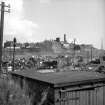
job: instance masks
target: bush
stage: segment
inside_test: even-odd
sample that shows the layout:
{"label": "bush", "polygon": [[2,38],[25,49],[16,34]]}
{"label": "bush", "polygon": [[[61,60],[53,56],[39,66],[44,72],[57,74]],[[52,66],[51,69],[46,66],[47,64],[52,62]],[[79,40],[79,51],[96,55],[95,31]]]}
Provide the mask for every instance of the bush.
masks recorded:
{"label": "bush", "polygon": [[20,87],[14,84],[10,84],[10,81],[4,79],[0,79],[0,105],[30,105],[30,101],[28,96],[26,96],[24,90],[20,89]]}

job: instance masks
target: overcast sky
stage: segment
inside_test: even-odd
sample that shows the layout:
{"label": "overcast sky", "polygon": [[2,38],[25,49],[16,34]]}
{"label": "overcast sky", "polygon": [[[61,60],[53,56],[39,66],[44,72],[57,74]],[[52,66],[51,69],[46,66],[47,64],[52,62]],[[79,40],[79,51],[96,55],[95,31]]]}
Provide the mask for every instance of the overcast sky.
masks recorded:
{"label": "overcast sky", "polygon": [[101,40],[105,38],[105,0],[5,0],[7,5],[9,2],[11,6],[11,14],[5,13],[5,20],[4,37],[4,41],[6,40],[10,40],[15,36],[19,42],[27,42],[25,41],[33,42],[31,41],[37,42],[42,41],[46,39],[55,39],[56,37],[60,37],[62,41],[63,39],[63,34],[66,34],[68,42],[74,41],[73,40],[73,38],[76,38],[77,42],[75,43],[93,44],[95,47],[100,48],[101,46]]}

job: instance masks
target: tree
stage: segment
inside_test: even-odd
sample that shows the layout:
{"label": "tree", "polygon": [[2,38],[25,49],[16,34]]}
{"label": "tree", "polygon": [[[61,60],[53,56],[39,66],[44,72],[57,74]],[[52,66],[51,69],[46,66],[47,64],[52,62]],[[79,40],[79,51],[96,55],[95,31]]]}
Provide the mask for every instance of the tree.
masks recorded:
{"label": "tree", "polygon": [[11,41],[6,41],[4,44],[4,48],[9,47],[14,43]]}

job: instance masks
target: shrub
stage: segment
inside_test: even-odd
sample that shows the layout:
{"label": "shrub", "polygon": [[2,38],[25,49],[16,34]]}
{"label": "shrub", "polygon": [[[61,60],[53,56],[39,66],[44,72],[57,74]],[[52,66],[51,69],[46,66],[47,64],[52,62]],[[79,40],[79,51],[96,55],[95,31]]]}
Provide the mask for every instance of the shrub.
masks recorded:
{"label": "shrub", "polygon": [[24,90],[23,90],[18,86],[14,84],[10,84],[10,81],[4,79],[0,79],[0,105],[30,105],[30,101],[28,96],[26,96]]}

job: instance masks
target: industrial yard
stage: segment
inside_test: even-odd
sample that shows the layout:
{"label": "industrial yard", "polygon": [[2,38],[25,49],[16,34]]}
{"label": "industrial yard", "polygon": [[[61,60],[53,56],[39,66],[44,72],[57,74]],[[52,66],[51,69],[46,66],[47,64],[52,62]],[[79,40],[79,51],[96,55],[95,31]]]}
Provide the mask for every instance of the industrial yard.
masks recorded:
{"label": "industrial yard", "polygon": [[42,0],[0,0],[0,105],[105,105],[105,19],[105,0]]}

